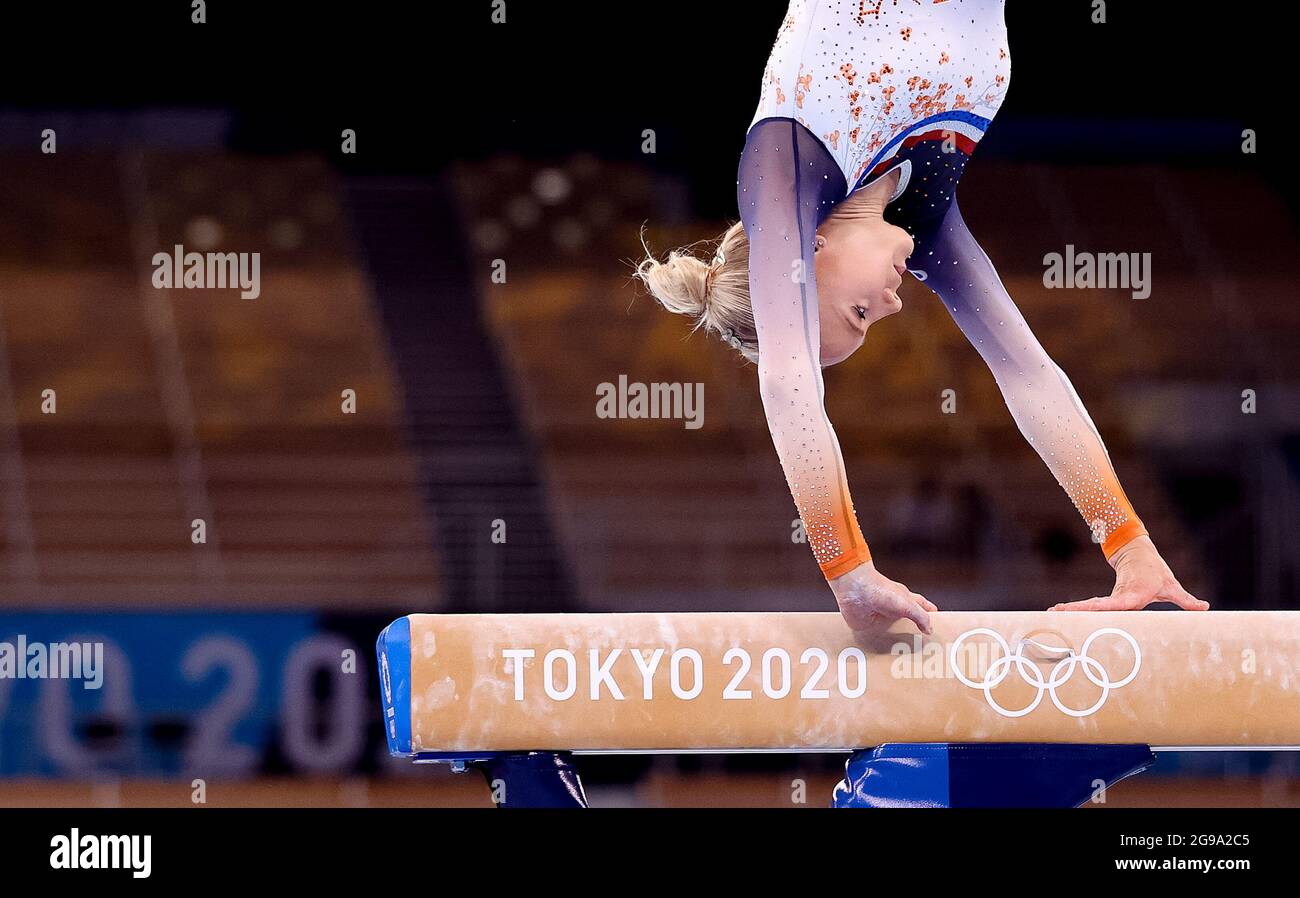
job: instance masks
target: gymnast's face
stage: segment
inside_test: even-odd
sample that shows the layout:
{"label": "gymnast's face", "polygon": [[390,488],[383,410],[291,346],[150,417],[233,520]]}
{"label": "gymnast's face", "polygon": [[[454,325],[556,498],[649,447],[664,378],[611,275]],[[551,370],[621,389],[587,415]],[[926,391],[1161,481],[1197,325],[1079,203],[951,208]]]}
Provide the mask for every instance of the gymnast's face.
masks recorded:
{"label": "gymnast's face", "polygon": [[901,310],[902,304],[897,292],[906,271],[906,261],[913,251],[913,241],[905,230],[885,221],[882,214],[869,214],[862,217],[839,219],[829,217],[817,231],[815,249],[815,273],[819,305],[822,366],[830,366],[844,360],[860,347],[870,324]]}

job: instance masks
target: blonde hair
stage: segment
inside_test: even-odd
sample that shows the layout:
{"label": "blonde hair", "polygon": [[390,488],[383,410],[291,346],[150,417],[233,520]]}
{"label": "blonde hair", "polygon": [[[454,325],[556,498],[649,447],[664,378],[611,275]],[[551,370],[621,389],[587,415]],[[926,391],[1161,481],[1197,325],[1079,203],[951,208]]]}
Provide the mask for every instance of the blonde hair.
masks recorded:
{"label": "blonde hair", "polygon": [[750,361],[758,363],[758,342],[750,299],[748,266],[749,245],[741,223],[737,222],[729,227],[713,244],[714,250],[711,260],[707,262],[693,253],[694,245],[670,252],[666,261],[660,262],[651,254],[642,237],[646,258],[637,265],[635,273],[655,299],[668,311],[689,316],[696,319],[692,329],[715,334]]}

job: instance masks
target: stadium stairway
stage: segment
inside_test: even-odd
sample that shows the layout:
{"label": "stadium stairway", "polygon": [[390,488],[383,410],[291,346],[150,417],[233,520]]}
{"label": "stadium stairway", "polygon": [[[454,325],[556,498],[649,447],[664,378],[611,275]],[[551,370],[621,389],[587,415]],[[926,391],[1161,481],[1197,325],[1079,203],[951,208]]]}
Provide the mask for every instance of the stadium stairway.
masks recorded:
{"label": "stadium stairway", "polygon": [[[391,350],[408,418],[408,439],[420,461],[426,493],[442,555],[449,611],[561,611],[569,609],[571,588],[551,527],[551,517],[534,453],[520,421],[494,345],[484,327],[455,209],[444,185],[425,181],[359,178],[346,185],[346,200]],[[505,522],[505,542],[493,542],[495,521]]]}

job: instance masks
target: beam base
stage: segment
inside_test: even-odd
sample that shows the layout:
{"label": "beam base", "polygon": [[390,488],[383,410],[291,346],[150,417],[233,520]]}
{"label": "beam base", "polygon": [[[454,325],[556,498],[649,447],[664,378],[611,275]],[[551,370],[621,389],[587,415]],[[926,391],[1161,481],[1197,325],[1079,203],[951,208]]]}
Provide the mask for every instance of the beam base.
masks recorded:
{"label": "beam base", "polygon": [[839,808],[889,807],[1077,807],[1090,800],[1101,804],[1108,787],[1149,767],[1156,760],[1148,745],[1085,745],[1013,743],[894,743],[856,752],[846,764],[845,778],[834,789],[832,806]]}

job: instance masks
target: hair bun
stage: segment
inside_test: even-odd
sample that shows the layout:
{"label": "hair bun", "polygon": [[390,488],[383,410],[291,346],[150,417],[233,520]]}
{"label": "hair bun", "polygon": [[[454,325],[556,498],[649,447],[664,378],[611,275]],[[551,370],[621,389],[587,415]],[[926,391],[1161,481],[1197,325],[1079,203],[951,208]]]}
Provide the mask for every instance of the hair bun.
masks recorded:
{"label": "hair bun", "polygon": [[697,257],[674,250],[663,263],[649,256],[638,265],[636,274],[659,303],[669,311],[697,318],[703,317],[707,310],[707,297],[712,269]]}
{"label": "hair bun", "polygon": [[694,255],[689,247],[671,252],[663,262],[657,261],[646,246],[646,257],[636,266],[635,273],[658,303],[670,312],[687,315],[694,319],[694,328],[718,335],[730,346],[752,361],[758,358],[758,343],[749,294],[748,265],[748,244],[741,224],[737,221],[711,247],[712,253],[704,258]]}

